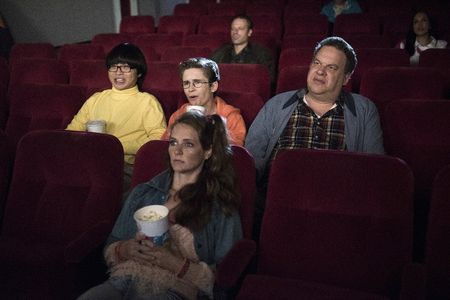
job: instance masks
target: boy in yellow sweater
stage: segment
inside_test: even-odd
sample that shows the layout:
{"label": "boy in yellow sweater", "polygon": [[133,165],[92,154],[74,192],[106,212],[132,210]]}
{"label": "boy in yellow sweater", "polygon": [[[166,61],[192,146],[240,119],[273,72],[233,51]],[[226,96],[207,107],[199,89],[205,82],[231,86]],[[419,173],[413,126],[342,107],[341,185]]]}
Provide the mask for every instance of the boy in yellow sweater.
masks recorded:
{"label": "boy in yellow sweater", "polygon": [[124,172],[124,193],[128,190],[131,180],[135,154],[142,145],[151,140],[160,139],[166,128],[166,122],[162,108],[155,96],[145,92],[140,92],[147,70],[145,57],[139,48],[129,43],[125,43],[117,46],[110,51],[106,58],[106,66],[108,73],[108,77],[112,85],[111,89],[96,93],[87,100],[73,119],[66,129],[68,130],[85,131],[89,121],[96,120],[103,120],[107,123],[105,133],[116,136],[120,141],[124,149],[124,159],[125,163]]}

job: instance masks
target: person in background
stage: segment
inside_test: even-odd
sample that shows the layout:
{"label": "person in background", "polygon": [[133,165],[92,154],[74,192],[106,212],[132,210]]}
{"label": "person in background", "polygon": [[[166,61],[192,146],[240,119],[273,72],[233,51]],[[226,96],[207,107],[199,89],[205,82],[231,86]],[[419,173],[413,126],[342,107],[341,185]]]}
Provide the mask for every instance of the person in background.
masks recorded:
{"label": "person in background", "polygon": [[148,141],[160,139],[166,128],[166,123],[163,111],[159,102],[153,95],[140,91],[144,79],[147,72],[147,67],[144,55],[137,46],[127,43],[123,43],[112,49],[106,57],[106,69],[112,88],[94,94],[83,105],[66,129],[78,131],[86,131],[88,122],[95,120],[102,120],[106,122],[106,128],[105,133],[116,136],[120,141],[124,150],[124,189],[125,197],[130,187],[135,155],[139,148]]}
{"label": "person in background", "polygon": [[337,16],[341,14],[355,14],[362,13],[362,10],[357,0],[333,0],[324,5],[321,10],[321,14],[327,16],[328,20],[330,23],[334,23],[336,19]]}
{"label": "person in background", "polygon": [[[79,300],[124,299],[196,299],[200,296],[212,298],[215,278],[215,267],[237,241],[242,238],[242,230],[238,211],[240,199],[237,193],[231,150],[226,134],[226,129],[220,116],[216,115],[206,116],[197,111],[189,111],[179,117],[172,126],[168,149],[170,163],[169,168],[149,181],[135,187],[126,202],[107,241],[104,254],[110,273],[110,278],[104,283],[89,290],[78,298]],[[136,210],[149,205],[165,205],[169,210],[169,240],[162,246],[155,245],[139,232],[133,216]]]}
{"label": "person in background", "polygon": [[307,87],[275,95],[264,106],[256,117],[249,130],[245,143],[245,148],[253,155],[258,179],[258,192],[256,206],[255,229],[257,233],[264,208],[268,176],[271,164],[280,151],[299,148],[324,149],[382,154],[384,153],[382,132],[378,112],[374,103],[361,95],[349,93],[343,90],[343,86],[348,83],[357,63],[356,54],[351,46],[343,39],[339,37],[329,37],[319,42],[315,48],[307,77]]}
{"label": "person in background", "polygon": [[1,13],[0,14],[0,56],[5,58],[8,59],[11,48],[14,43],[13,39],[10,32],[6,22]]}
{"label": "person in background", "polygon": [[272,84],[275,82],[275,65],[273,56],[270,50],[258,43],[250,42],[250,38],[253,32],[253,23],[249,16],[244,14],[240,14],[232,18],[230,33],[231,43],[225,45],[214,51],[210,58],[218,63],[233,63],[256,64],[262,64],[267,66],[269,70]]}
{"label": "person in background", "polygon": [[168,139],[170,135],[170,130],[171,126],[179,116],[186,112],[189,106],[201,106],[203,111],[206,115],[218,114],[226,121],[226,125],[230,139],[230,143],[242,146],[246,135],[246,126],[239,109],[228,104],[220,97],[216,95],[219,86],[220,76],[218,64],[209,59],[200,57],[198,58],[190,58],[180,63],[179,68],[179,72],[181,80],[181,84],[188,102],[182,106],[171,115],[168,124],[168,128],[161,139]]}
{"label": "person in background", "polygon": [[428,49],[433,48],[447,48],[447,42],[443,40],[436,39],[437,36],[434,31],[434,26],[432,26],[431,18],[425,11],[420,11],[415,13],[413,17],[412,22],[409,27],[407,35],[405,40],[401,41],[397,46],[398,48],[405,49],[410,58],[410,65],[417,65],[419,62],[420,53]]}

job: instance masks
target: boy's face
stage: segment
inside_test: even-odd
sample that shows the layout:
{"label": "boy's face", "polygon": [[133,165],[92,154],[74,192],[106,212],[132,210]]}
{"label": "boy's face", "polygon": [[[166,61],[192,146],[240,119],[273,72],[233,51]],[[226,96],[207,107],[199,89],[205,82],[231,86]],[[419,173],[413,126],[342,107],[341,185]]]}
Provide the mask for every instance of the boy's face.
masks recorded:
{"label": "boy's face", "polygon": [[[119,90],[123,90],[131,88],[135,86],[137,82],[137,80],[140,75],[137,74],[137,69],[133,68],[129,68],[128,64],[117,63],[119,64],[112,65],[108,71],[108,77],[113,87]],[[113,70],[116,68],[117,66],[117,70]]]}

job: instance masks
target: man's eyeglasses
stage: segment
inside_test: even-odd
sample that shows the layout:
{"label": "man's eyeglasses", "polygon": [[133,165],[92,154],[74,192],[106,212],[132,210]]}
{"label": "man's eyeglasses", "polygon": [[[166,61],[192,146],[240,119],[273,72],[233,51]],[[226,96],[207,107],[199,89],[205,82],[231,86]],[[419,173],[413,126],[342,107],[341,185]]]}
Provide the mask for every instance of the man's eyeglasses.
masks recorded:
{"label": "man's eyeglasses", "polygon": [[183,89],[188,89],[189,87],[190,89],[191,83],[194,88],[199,88],[204,84],[209,84],[209,82],[207,81],[203,81],[195,80],[191,82],[189,81],[182,81],[182,85]]}
{"label": "man's eyeglasses", "polygon": [[117,72],[118,68],[119,69],[124,73],[128,73],[131,72],[132,68],[133,70],[134,68],[128,65],[113,65],[108,68],[109,73],[110,72]]}

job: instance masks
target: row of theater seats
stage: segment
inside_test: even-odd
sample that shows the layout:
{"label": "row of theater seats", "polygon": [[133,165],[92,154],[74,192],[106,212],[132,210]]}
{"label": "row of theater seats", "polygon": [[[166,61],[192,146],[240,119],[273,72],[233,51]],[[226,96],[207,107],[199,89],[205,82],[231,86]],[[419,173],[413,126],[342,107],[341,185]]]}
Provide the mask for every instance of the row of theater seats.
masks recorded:
{"label": "row of theater seats", "polygon": [[[429,299],[448,299],[450,292],[449,196],[450,164],[449,156],[440,157],[439,166],[431,174],[426,201],[431,203],[425,261],[414,264],[412,257],[417,222],[413,222],[417,203],[414,199],[421,178],[415,164],[395,157],[332,151],[296,150],[283,152],[273,161],[263,222],[258,242],[251,240],[255,194],[255,167],[251,156],[243,147],[233,146],[233,158],[242,198],[240,211],[245,239],[237,243],[218,267],[216,282],[218,289],[238,294],[236,299],[322,299],[327,295],[335,299],[423,299],[425,290]],[[19,143],[6,202],[0,238],[0,285],[5,298],[72,299],[91,285],[101,282],[105,277],[99,250],[120,210],[123,151],[117,139],[110,135],[79,132],[42,130],[28,133]],[[411,133],[418,119],[450,114],[450,102],[436,103],[404,100],[392,104],[392,112],[405,130],[395,130],[400,148],[417,154],[422,151],[416,140],[423,141],[427,147],[433,134],[449,134],[448,120],[438,133],[419,126]],[[147,180],[165,168],[163,161],[167,153],[167,141],[151,141],[143,146],[137,154],[132,185],[136,185]],[[0,133],[0,171],[11,165],[5,150],[5,135]],[[428,151],[426,157],[439,160],[439,151],[450,153],[448,144]],[[0,179],[0,188],[8,185],[3,175]],[[253,258],[257,266],[247,267]],[[238,279],[246,275],[242,285]]]}
{"label": "row of theater seats", "polygon": [[[439,168],[450,162],[450,143],[447,137],[450,136],[450,102],[447,98],[443,100],[428,98],[406,100],[394,99],[386,105],[381,113],[385,147],[388,154],[404,159],[414,171],[416,179],[416,195],[418,207],[418,213],[427,211],[426,206],[429,196],[431,183]],[[26,134],[32,131],[47,129],[64,129],[85,101],[83,88],[77,86],[63,85],[21,85],[13,89],[9,95],[13,96],[11,100],[9,116],[4,133],[7,142],[6,146],[11,159],[15,158],[17,145]],[[258,108],[251,111],[249,107],[257,105],[249,98],[247,103],[242,103],[243,112],[258,113]],[[422,215],[422,220],[418,214],[419,228],[423,228],[424,219],[426,215]],[[418,255],[420,255],[420,239],[418,239]],[[417,233],[423,238],[423,229]],[[243,98],[240,94],[238,99]]]}
{"label": "row of theater seats", "polygon": [[[241,3],[179,4],[175,6],[173,15],[161,17],[157,26],[152,16],[130,16],[123,18],[120,28],[120,33],[180,33],[184,34],[205,33],[228,33],[231,17],[239,13],[246,13],[251,16],[255,24],[254,33],[269,35],[280,41],[284,36],[298,34],[309,34],[314,33],[344,35],[350,33],[364,33],[393,35],[397,38],[400,32],[404,38],[409,27],[415,5],[411,3],[404,2],[400,8],[396,2],[383,5],[379,3],[376,7],[382,9],[364,9],[364,13],[359,15],[342,15],[338,16],[334,25],[328,23],[326,17],[320,14],[320,9],[322,5],[319,0],[306,3],[291,3],[284,6],[275,3],[269,4]],[[445,4],[435,6],[430,12],[437,20],[436,29],[445,32],[450,31],[448,19],[445,13]]]}
{"label": "row of theater seats", "polygon": [[[401,40],[405,38],[410,25],[412,16],[408,13],[398,13],[394,15],[382,17],[366,14],[354,14],[338,16],[334,25],[328,23],[327,19],[324,15],[308,13],[304,13],[299,16],[293,16],[282,18],[276,15],[270,16],[251,16],[254,23],[252,39],[266,45],[271,49],[275,47],[271,44],[280,44],[288,37],[314,34],[315,36],[339,35],[357,44],[361,38],[365,40],[366,45],[370,43],[372,47],[393,47]],[[169,15],[160,18],[156,32],[152,16],[129,16],[122,19],[119,33],[123,37],[130,35],[165,35],[169,34],[176,35],[179,42],[185,37],[197,34],[215,36],[223,42],[229,42],[229,31],[231,20],[231,16],[220,16],[204,15],[200,17]],[[440,36],[447,37],[450,32],[450,24],[446,14],[441,12],[435,15],[438,20],[436,30]],[[185,43],[190,43],[190,36]]]}
{"label": "row of theater seats", "polygon": [[[9,136],[10,152],[14,153],[18,142],[23,135],[31,130],[42,129],[64,129],[72,119],[87,99],[85,87],[74,85],[52,84],[18,84],[10,87],[8,95],[7,111],[5,107],[3,113],[5,121],[5,131]],[[259,95],[252,93],[222,92],[219,94],[230,101],[227,102],[240,108],[245,122],[249,126],[263,105],[262,99]],[[185,98],[181,91],[166,91],[160,90],[155,92],[151,90],[160,100],[167,120],[178,108],[183,103]]]}
{"label": "row of theater seats", "polygon": [[[329,0],[219,0],[190,0],[188,4],[178,4],[174,10],[174,15],[179,15],[200,16],[205,14],[218,15],[226,15],[231,16],[243,11],[251,15],[270,15],[275,14],[286,17],[292,15],[296,15],[304,13],[319,13],[323,5],[331,1]],[[426,10],[439,12],[441,8],[445,8],[448,2],[444,0],[399,0],[395,1],[385,0],[357,0],[363,12],[367,12],[381,16],[401,12],[410,13],[414,10],[421,8]]]}
{"label": "row of theater seats", "polygon": [[[400,49],[360,49],[359,64],[350,82],[345,88],[349,91],[358,92],[374,101],[382,115],[385,105],[394,99],[409,98],[420,98],[439,99],[450,98],[450,49],[431,49],[424,52],[419,67],[408,67],[408,59]],[[94,92],[110,88],[110,84],[103,60],[74,60],[67,66],[63,61],[56,59],[30,59],[18,60],[8,73],[7,65],[0,74],[8,84],[0,85],[0,126],[5,126],[12,104],[22,105],[23,101],[14,98],[32,98],[20,86],[24,84],[59,84],[85,88],[82,96],[85,100]],[[231,104],[241,109],[248,128],[264,103],[272,94],[268,70],[264,65],[242,64],[219,64],[221,80],[218,94]],[[167,119],[186,100],[179,85],[178,62],[149,62],[148,73],[143,85],[143,90],[152,93],[159,99]],[[282,52],[278,77],[274,92],[278,93],[306,86],[306,77],[311,54],[309,49],[288,49]],[[35,99],[40,94],[36,93]]]}

